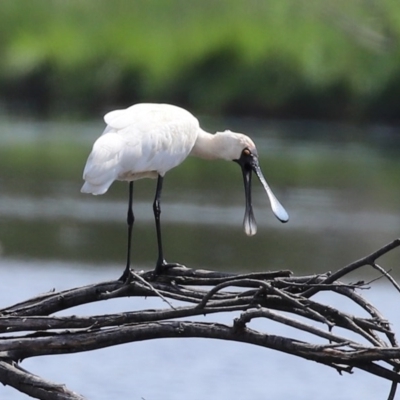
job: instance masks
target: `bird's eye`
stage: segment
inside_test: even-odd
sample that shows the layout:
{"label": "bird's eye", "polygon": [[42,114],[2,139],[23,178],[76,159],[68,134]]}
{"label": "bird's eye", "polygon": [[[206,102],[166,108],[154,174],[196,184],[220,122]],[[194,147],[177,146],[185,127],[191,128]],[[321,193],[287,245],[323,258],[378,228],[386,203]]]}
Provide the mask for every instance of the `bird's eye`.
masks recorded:
{"label": "bird's eye", "polygon": [[246,156],[250,156],[251,155],[251,151],[247,148],[245,148],[242,153],[242,154]]}

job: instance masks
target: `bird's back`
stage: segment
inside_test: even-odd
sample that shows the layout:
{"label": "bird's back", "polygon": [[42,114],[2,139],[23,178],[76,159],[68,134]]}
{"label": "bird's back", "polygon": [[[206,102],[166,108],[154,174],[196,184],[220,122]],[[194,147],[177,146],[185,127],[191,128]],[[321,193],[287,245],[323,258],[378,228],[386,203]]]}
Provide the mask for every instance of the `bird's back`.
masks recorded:
{"label": "bird's back", "polygon": [[107,126],[102,136],[98,138],[94,145],[85,167],[84,174],[85,183],[82,188],[82,192],[97,194],[105,193],[114,180],[125,180],[129,181],[149,177],[155,177],[159,174],[163,176],[167,171],[180,164],[189,154],[195,143],[197,137],[199,126],[198,120],[186,110],[175,106],[164,104],[148,104],[144,103],[135,105],[124,110],[117,110],[106,114],[104,118]]}

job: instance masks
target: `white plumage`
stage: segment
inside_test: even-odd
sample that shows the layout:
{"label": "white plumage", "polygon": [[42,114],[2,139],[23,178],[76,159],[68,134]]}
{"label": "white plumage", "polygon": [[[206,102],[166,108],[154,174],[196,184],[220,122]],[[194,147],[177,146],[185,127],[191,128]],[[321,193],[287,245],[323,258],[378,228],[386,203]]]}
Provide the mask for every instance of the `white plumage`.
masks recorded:
{"label": "white plumage", "polygon": [[195,143],[199,128],[198,120],[184,109],[172,105],[150,104],[138,104],[123,110],[110,111],[104,118],[107,126],[104,132],[95,143],[86,165],[83,176],[86,181],[82,188],[82,192],[98,195],[106,192],[114,180],[121,180],[130,181],[142,178],[155,178],[159,175],[164,176],[167,171],[182,163],[189,154]]}
{"label": "white plumage", "polygon": [[246,206],[244,224],[245,234],[252,235],[256,233],[256,226],[251,203],[251,172],[254,171],[263,185],[270,199],[272,209],[277,217],[283,222],[288,221],[288,215],[271,191],[263,176],[259,166],[257,150],[252,140],[243,134],[228,131],[211,134],[202,130],[197,119],[189,112],[179,107],[166,104],[135,104],[124,110],[118,110],[107,113],[104,118],[108,126],[94,144],[86,164],[83,175],[85,182],[80,191],[97,195],[104,194],[115,180],[130,181],[130,199],[128,211],[128,258],[124,278],[128,275],[130,260],[130,236],[133,223],[132,200],[133,181],[143,178],[158,178],[156,196],[153,206],[156,220],[159,254],[155,272],[160,273],[168,265],[163,258],[159,218],[160,208],[159,204],[164,176],[166,172],[180,164],[190,155],[206,159],[222,159],[235,161],[241,165],[245,184]]}

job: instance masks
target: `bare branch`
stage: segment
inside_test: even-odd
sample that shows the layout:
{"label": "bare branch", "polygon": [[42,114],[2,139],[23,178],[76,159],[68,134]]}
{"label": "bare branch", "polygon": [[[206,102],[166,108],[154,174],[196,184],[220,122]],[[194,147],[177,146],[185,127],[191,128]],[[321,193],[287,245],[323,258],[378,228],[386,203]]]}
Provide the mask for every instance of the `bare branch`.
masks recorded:
{"label": "bare branch", "polygon": [[32,397],[45,400],[85,400],[84,397],[74,392],[67,389],[65,385],[61,385],[47,381],[23,369],[13,361],[8,362],[4,361],[0,361],[0,381],[5,385],[9,385],[26,394]]}
{"label": "bare branch", "polygon": [[[383,268],[376,264],[377,259],[400,245],[398,239],[379,250],[331,274],[295,276],[289,271],[241,274],[232,274],[178,267],[170,269],[156,279],[151,272],[133,272],[130,282],[113,281],[103,282],[58,292],[52,291],[0,310],[0,382],[14,387],[24,393],[42,399],[82,399],[84,398],[60,385],[49,382],[22,369],[19,363],[25,358],[39,356],[81,352],[109,347],[118,344],[163,338],[201,337],[247,343],[275,350],[320,363],[343,373],[359,369],[392,382],[389,398],[394,398],[397,384],[400,380],[400,348],[390,324],[376,307],[359,294],[355,289],[366,289],[365,283],[346,284],[338,280],[362,266],[372,266],[398,289],[399,285]],[[105,315],[77,316],[55,316],[51,314],[84,304],[126,296],[147,297],[160,297],[169,307]],[[272,320],[308,334],[309,340],[303,341],[250,329],[254,318]],[[368,318],[352,315],[331,305],[318,302],[310,298],[320,291],[330,291],[340,296],[344,296],[369,314]],[[201,315],[215,315],[241,310],[240,316],[232,321],[232,326],[219,323],[217,318],[211,322],[197,322],[192,318]],[[179,307],[172,304],[170,300],[178,300],[187,304]],[[339,336],[335,331],[336,326],[344,329]],[[321,345],[321,339],[328,341]]]}

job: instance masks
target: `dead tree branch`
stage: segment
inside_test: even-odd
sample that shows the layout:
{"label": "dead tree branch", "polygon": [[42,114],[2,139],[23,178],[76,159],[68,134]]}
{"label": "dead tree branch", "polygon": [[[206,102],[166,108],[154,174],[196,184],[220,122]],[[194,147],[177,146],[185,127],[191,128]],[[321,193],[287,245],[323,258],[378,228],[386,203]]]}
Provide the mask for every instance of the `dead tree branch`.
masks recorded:
{"label": "dead tree branch", "polygon": [[[389,323],[378,310],[356,290],[366,288],[366,283],[345,284],[339,280],[354,270],[370,265],[385,277],[399,290],[397,283],[385,270],[375,263],[378,258],[400,246],[400,239],[395,240],[377,251],[331,274],[304,276],[294,276],[288,271],[242,274],[232,274],[182,268],[173,268],[155,280],[150,272],[135,272],[128,284],[117,281],[103,282],[58,292],[50,292],[0,310],[0,382],[38,399],[83,399],[83,397],[58,384],[49,382],[21,368],[20,362],[29,357],[81,352],[98,349],[124,343],[163,338],[209,338],[247,343],[279,351],[323,364],[342,373],[359,369],[392,382],[389,399],[394,398],[396,386],[400,381],[400,348]],[[55,316],[57,312],[81,305],[126,296],[157,296],[167,300],[165,308],[104,315],[82,316]],[[262,318],[290,326],[301,332],[306,332],[321,340],[327,340],[325,344],[301,341],[256,330],[250,327],[253,320]],[[360,317],[311,299],[314,295],[323,291],[330,291],[348,298],[368,313],[369,317]],[[196,322],[191,317],[234,311],[242,313],[230,325],[222,324],[216,320],[212,322]],[[169,301],[180,300],[188,305],[171,307]],[[343,328],[349,335],[335,333],[335,327]]]}

